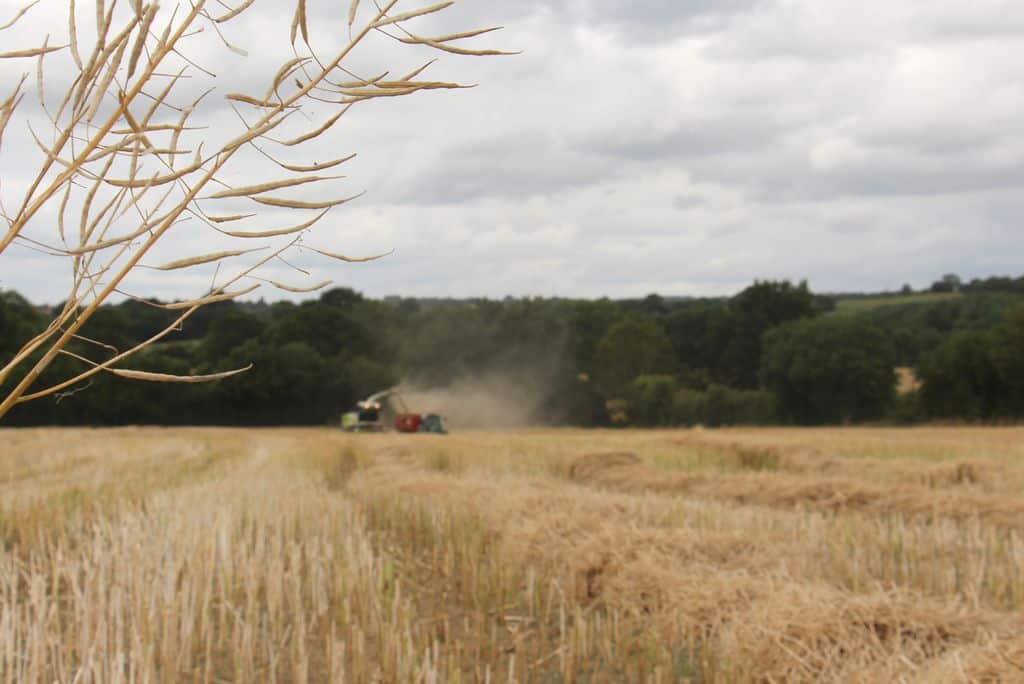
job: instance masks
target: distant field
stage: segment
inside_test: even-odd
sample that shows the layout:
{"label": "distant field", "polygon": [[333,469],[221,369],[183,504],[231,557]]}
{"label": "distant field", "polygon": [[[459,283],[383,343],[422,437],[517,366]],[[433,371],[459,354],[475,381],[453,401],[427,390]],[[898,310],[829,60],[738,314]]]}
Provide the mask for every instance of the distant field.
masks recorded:
{"label": "distant field", "polygon": [[961,293],[949,292],[947,293],[923,293],[907,295],[901,295],[839,299],[836,303],[836,310],[844,312],[863,312],[886,306],[927,303],[955,299],[965,296]]}
{"label": "distant field", "polygon": [[895,682],[1022,681],[1024,663],[1024,428],[796,429],[470,432],[441,436],[349,435],[327,429],[279,430],[130,428],[113,430],[0,430],[0,681],[303,682]]}

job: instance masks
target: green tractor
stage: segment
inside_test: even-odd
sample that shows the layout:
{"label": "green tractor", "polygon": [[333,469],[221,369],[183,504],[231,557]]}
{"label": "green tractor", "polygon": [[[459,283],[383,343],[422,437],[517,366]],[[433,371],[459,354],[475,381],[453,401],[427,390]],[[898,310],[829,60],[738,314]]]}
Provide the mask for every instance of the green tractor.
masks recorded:
{"label": "green tractor", "polygon": [[433,413],[422,414],[410,412],[398,388],[392,388],[372,395],[366,399],[358,402],[354,410],[343,414],[341,418],[341,429],[350,432],[383,432],[390,429],[404,433],[421,433],[448,434],[445,422],[441,415]]}

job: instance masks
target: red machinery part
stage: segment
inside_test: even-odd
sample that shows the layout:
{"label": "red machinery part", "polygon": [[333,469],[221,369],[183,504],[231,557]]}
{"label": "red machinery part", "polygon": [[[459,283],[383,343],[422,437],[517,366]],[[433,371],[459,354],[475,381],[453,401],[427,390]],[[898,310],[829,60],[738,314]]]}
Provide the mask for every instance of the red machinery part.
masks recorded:
{"label": "red machinery part", "polygon": [[394,425],[397,432],[409,433],[413,433],[417,432],[422,421],[422,415],[415,413],[403,413],[396,416]]}

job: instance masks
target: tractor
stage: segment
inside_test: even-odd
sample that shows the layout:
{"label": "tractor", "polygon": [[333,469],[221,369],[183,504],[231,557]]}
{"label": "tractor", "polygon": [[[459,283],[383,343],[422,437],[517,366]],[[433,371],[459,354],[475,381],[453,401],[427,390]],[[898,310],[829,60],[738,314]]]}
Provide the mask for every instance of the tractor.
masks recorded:
{"label": "tractor", "polygon": [[353,411],[345,413],[341,416],[341,428],[349,432],[384,432],[390,429],[403,433],[421,433],[448,434],[445,422],[441,415],[433,413],[416,413],[410,412],[398,387],[378,392],[357,403]]}

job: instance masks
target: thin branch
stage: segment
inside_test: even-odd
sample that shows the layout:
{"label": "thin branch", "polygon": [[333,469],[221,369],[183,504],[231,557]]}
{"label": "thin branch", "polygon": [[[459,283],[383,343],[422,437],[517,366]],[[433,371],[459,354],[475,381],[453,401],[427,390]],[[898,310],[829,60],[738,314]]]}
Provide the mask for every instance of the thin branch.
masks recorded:
{"label": "thin branch", "polygon": [[31,9],[41,0],[33,0],[32,2],[20,9],[12,19],[6,23],[0,26],[0,31],[4,30],[11,27],[15,24]]}
{"label": "thin branch", "polygon": [[[118,0],[96,0],[96,40],[85,46],[71,0],[68,21],[71,60],[77,68],[55,114],[45,111],[53,125],[52,140],[45,144],[29,129],[44,157],[0,240],[0,254],[15,241],[32,242],[23,232],[50,202],[60,203],[55,227],[61,247],[52,251],[71,259],[73,281],[64,308],[47,329],[25,344],[0,373],[0,381],[31,357],[33,361],[0,404],[0,418],[15,404],[56,393],[62,397],[100,371],[125,377],[168,382],[198,382],[225,378],[245,369],[206,376],[171,376],[117,367],[128,357],[164,338],[203,305],[239,298],[261,286],[227,289],[274,258],[306,274],[283,258],[286,251],[300,247],[299,237],[324,217],[330,209],[359,197],[308,201],[267,195],[288,188],[333,180],[339,177],[312,175],[257,182],[231,188],[220,177],[240,149],[251,145],[282,169],[295,174],[312,174],[340,165],[355,155],[323,161],[288,163],[276,159],[262,149],[263,139],[293,148],[323,136],[356,102],[411,94],[421,90],[466,87],[455,83],[416,80],[429,63],[401,78],[387,81],[387,72],[362,80],[342,64],[371,33],[402,27],[405,22],[444,10],[450,1],[401,13],[392,13],[399,0],[388,0],[365,12],[367,20],[354,31],[360,3],[354,0],[348,6],[349,37],[330,59],[320,60],[309,43],[306,0],[297,0],[292,29],[293,45],[300,36],[310,52],[286,61],[276,70],[263,99],[233,92],[227,98],[257,108],[256,119],[237,136],[205,155],[200,144],[189,163],[182,136],[201,127],[188,125],[206,93],[184,108],[171,99],[177,85],[190,76],[189,69],[211,74],[183,53],[183,41],[204,31],[198,22],[210,21],[220,40],[236,51],[216,26],[240,15],[254,0],[245,0],[214,17],[200,0],[174,8],[167,23],[155,30],[159,13],[156,2],[129,0],[130,7],[116,12]],[[89,368],[61,382],[30,392],[42,373],[72,340],[95,342],[81,336],[82,327],[133,270],[145,267],[170,272],[215,263],[214,286],[204,296],[159,307],[182,312],[169,326],[140,343],[101,362],[85,360]],[[293,240],[231,276],[219,277],[222,262],[258,250],[230,249],[179,258],[155,267],[144,266],[145,257],[175,227],[194,216],[230,239],[265,239],[291,235]],[[198,200],[246,198],[266,206],[319,211],[314,217],[291,226],[267,230],[225,230],[217,226],[253,217],[249,214],[206,215]],[[322,125],[287,140],[274,140],[269,136],[306,103],[324,101],[342,105]],[[42,99],[42,58],[56,49],[45,40],[42,47],[3,53],[0,58],[37,57],[37,89]],[[23,80],[0,106],[0,136],[22,98]],[[311,292],[329,285],[330,281],[302,287],[271,280],[270,285],[288,292]],[[71,211],[79,211],[77,244],[69,247],[66,230]],[[447,42],[487,33],[483,30],[423,40],[406,32],[407,40]],[[357,258],[314,248],[322,256],[348,262],[370,261],[385,255]],[[154,122],[155,113],[165,108],[178,112],[177,122]],[[131,227],[121,228],[121,220],[133,210],[139,219]],[[151,101],[141,117],[132,111],[145,99]],[[153,89],[156,77],[168,79],[161,89]],[[167,187],[167,192],[148,194],[153,187]]]}

